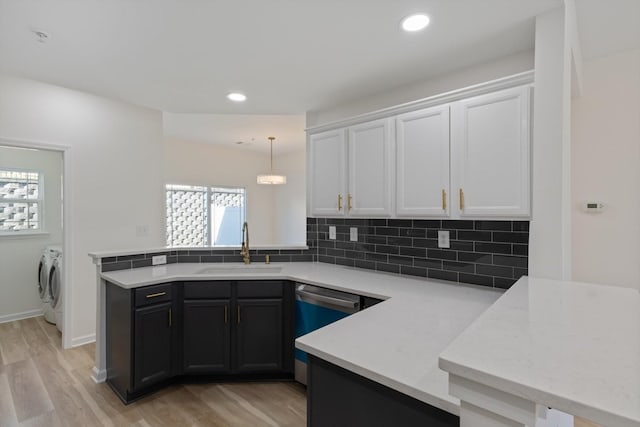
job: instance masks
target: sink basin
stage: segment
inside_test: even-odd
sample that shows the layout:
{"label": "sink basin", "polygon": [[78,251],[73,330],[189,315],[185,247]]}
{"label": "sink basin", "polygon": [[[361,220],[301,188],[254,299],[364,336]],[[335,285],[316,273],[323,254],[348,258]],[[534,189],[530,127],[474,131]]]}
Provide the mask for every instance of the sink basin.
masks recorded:
{"label": "sink basin", "polygon": [[253,274],[262,274],[269,273],[273,274],[281,272],[282,268],[281,266],[249,265],[238,265],[234,266],[226,265],[222,265],[218,266],[209,266],[200,270],[196,271],[196,274],[228,274],[232,275]]}

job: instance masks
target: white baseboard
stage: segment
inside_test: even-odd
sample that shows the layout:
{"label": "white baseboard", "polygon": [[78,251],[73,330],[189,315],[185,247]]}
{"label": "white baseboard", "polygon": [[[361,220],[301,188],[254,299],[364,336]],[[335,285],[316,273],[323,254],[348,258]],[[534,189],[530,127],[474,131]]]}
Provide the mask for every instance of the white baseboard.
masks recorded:
{"label": "white baseboard", "polygon": [[0,323],[10,322],[13,321],[25,319],[40,316],[44,314],[41,308],[39,309],[31,310],[13,314],[5,315],[0,316]]}
{"label": "white baseboard", "polygon": [[107,375],[106,370],[99,371],[97,367],[93,367],[91,377],[95,383],[102,383],[106,381],[106,379]]}
{"label": "white baseboard", "polygon": [[95,332],[94,334],[89,334],[84,336],[76,337],[72,339],[71,344],[72,348],[95,342],[96,338]]}

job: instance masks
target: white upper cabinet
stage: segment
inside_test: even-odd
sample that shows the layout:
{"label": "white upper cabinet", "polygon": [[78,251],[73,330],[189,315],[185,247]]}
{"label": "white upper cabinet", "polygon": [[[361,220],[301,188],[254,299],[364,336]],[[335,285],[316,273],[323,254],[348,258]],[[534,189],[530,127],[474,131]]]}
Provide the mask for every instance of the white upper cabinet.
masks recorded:
{"label": "white upper cabinet", "polygon": [[518,87],[455,102],[451,105],[452,189],[456,194],[456,210],[460,217],[525,217],[529,215],[530,207],[530,104],[528,87]]}
{"label": "white upper cabinet", "polygon": [[396,212],[398,216],[435,217],[445,217],[449,215],[450,198],[449,191],[449,149],[450,145],[449,126],[449,105],[445,105],[403,114],[396,117]]}
{"label": "white upper cabinet", "polygon": [[531,138],[530,101],[531,88],[528,84],[412,111],[400,110],[398,115],[315,134],[309,135],[309,170],[310,214],[316,216],[447,218],[456,219],[522,219],[530,216],[530,142]]}
{"label": "white upper cabinet", "polygon": [[309,138],[309,147],[310,155],[309,160],[310,176],[310,209],[312,215],[325,216],[341,216],[345,214],[346,198],[346,161],[347,151],[344,128],[312,135]]}
{"label": "white upper cabinet", "polygon": [[347,214],[354,216],[389,216],[391,212],[391,179],[393,139],[392,128],[393,123],[392,119],[383,119],[365,123],[348,128],[348,145],[349,149],[348,174]]}

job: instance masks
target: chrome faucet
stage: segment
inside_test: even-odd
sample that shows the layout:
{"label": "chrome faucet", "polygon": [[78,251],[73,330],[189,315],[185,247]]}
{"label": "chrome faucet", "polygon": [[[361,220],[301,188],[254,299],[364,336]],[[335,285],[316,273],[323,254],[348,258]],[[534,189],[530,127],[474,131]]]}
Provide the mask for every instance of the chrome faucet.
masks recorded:
{"label": "chrome faucet", "polygon": [[[242,229],[242,244],[240,254],[243,258],[244,264],[250,264],[251,260],[250,261],[249,242],[249,234],[248,223],[244,221]],[[246,236],[246,242],[245,239],[245,234]]]}

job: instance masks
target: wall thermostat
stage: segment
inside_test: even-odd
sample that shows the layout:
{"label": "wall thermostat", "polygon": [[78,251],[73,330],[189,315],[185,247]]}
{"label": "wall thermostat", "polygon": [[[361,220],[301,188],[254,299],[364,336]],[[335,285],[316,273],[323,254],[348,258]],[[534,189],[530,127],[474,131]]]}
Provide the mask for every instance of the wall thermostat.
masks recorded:
{"label": "wall thermostat", "polygon": [[600,213],[604,211],[605,207],[604,203],[599,202],[595,202],[589,201],[591,202],[585,202],[583,205],[583,209],[585,212],[592,213]]}

